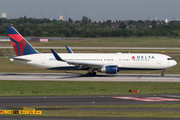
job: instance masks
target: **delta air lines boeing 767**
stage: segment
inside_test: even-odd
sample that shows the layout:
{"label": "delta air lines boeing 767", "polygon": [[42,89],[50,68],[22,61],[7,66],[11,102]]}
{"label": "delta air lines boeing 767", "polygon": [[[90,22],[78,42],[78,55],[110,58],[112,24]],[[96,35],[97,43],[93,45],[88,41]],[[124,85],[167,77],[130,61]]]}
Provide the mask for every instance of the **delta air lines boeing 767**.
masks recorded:
{"label": "delta air lines boeing 767", "polygon": [[67,49],[69,53],[57,53],[52,49],[51,48],[52,53],[41,53],[34,49],[22,35],[13,27],[6,27],[9,36],[16,55],[11,58],[10,57],[10,61],[27,65],[46,69],[57,70],[86,70],[89,72],[85,75],[88,76],[95,76],[96,72],[94,71],[103,72],[107,74],[115,74],[120,71],[123,70],[162,70],[161,76],[164,76],[164,73],[165,69],[175,66],[178,63],[169,56],[163,54],[141,53],[73,53],[71,49],[67,48]]}

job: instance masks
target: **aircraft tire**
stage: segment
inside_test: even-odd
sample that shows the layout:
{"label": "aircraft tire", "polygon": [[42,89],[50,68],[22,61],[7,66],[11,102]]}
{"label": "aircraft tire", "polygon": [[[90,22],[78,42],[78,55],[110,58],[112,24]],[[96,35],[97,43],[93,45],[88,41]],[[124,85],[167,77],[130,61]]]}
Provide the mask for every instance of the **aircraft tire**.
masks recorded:
{"label": "aircraft tire", "polygon": [[162,72],[161,77],[164,77],[164,74]]}
{"label": "aircraft tire", "polygon": [[94,72],[89,75],[93,76],[96,76],[96,72]]}
{"label": "aircraft tire", "polygon": [[90,73],[87,73],[86,76],[89,77],[90,75]]}

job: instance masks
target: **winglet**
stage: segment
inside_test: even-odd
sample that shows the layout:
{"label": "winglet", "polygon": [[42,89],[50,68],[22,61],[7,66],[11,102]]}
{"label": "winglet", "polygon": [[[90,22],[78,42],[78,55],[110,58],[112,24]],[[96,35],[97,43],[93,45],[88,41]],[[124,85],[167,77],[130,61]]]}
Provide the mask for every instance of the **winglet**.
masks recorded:
{"label": "winglet", "polygon": [[73,53],[73,51],[67,46],[65,46],[68,52],[69,53]]}
{"label": "winglet", "polygon": [[57,61],[64,61],[52,48],[51,50],[52,52]]}

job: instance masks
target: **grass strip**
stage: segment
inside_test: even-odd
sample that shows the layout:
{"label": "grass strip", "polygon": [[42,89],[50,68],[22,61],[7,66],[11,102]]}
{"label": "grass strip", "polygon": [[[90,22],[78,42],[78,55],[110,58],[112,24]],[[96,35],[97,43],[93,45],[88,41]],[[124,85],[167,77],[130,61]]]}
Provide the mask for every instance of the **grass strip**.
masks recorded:
{"label": "grass strip", "polygon": [[[138,108],[136,109],[140,108],[155,109],[160,109],[158,108],[165,109],[180,109],[180,104],[137,104],[133,105],[77,105],[69,106],[71,105],[67,106],[33,106],[30,108],[36,108],[40,109],[47,108],[66,108],[64,109],[69,108],[73,109],[84,108]],[[7,107],[10,109],[23,109],[23,107]]]}
{"label": "grass strip", "polygon": [[[80,46],[87,47],[178,47],[180,46],[180,42],[179,39],[167,38],[94,38],[96,39],[86,38],[88,39],[78,40],[52,40],[48,42],[39,42],[29,41],[32,46],[37,47],[63,47],[67,45],[67,46],[74,47],[82,47]],[[4,42],[0,42],[1,43],[0,46],[12,46],[10,41],[2,41]]]}
{"label": "grass strip", "polygon": [[180,118],[180,112],[172,111],[174,112],[164,111],[120,111],[122,112],[116,111],[78,111],[70,110],[72,111],[64,110],[60,110],[50,111],[48,110],[46,111],[47,110],[43,111],[42,110],[43,116],[53,116],[70,117],[118,117],[135,118]]}
{"label": "grass strip", "polygon": [[[79,81],[74,81],[76,82],[70,81],[17,81],[1,80],[0,83],[0,96],[83,96],[88,95],[86,96],[93,95],[100,95],[98,96],[105,95],[122,95],[141,94],[176,94],[180,93],[180,83],[178,82],[99,82]],[[138,90],[141,92],[139,93],[129,93],[129,90]]]}
{"label": "grass strip", "polygon": [[[63,117],[113,117],[130,118],[180,118],[180,112],[176,111],[137,111],[89,111],[71,110],[43,110],[41,115],[39,116],[44,116]],[[148,109],[153,108],[172,109],[180,109],[180,104],[141,104],[139,105],[92,105],[74,106],[33,106],[33,108],[69,108],[73,109],[80,108],[138,108],[144,108]],[[23,107],[9,107],[9,109],[11,108],[20,109]],[[36,115],[24,115],[27,116],[38,116]]]}
{"label": "grass strip", "polygon": [[[41,115],[9,115],[7,116],[37,116],[60,117],[109,117],[132,118],[180,118],[180,112],[172,111],[119,111],[121,112],[117,111],[79,111],[69,110],[71,111],[65,110],[43,110]],[[0,116],[6,116],[8,115],[3,115],[1,114]]]}

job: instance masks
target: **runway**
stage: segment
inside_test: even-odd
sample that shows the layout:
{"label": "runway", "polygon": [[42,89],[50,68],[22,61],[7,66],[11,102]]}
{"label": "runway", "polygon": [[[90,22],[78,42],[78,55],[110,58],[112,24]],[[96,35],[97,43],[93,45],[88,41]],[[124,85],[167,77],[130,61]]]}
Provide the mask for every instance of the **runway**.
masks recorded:
{"label": "runway", "polygon": [[180,82],[180,75],[178,74],[165,74],[165,76],[163,77],[160,76],[160,74],[114,74],[116,75],[100,74],[98,72],[97,76],[91,77],[86,77],[86,75],[85,74],[73,73],[0,73],[0,80],[28,80],[45,81],[119,81],[134,82],[138,82],[136,81],[143,82]]}
{"label": "runway", "polygon": [[[16,106],[20,107],[43,106],[62,106],[69,105],[67,106],[76,105],[121,105],[142,104],[168,104],[170,103],[179,104],[180,100],[180,94],[171,95],[167,95],[166,94],[162,95],[131,95],[111,96],[56,96],[28,97],[0,97],[0,109],[9,109],[6,107],[12,107]],[[64,120],[64,119],[69,120],[97,120],[115,120],[119,119],[130,120],[151,120],[154,118],[93,118],[86,118],[80,117],[82,118],[70,117],[72,118],[66,117],[29,117],[17,116],[13,117],[9,116],[0,116],[0,119],[7,120],[14,120],[21,119],[25,120],[32,119],[36,119],[41,120],[45,119]],[[147,109],[137,108],[75,108],[70,108],[66,109],[64,108],[58,109],[54,108],[56,109],[51,108],[51,109],[36,108],[36,110],[64,110],[91,111],[120,111],[118,112],[125,111],[172,111],[179,112],[180,110],[180,109],[153,109],[145,108]],[[161,97],[161,100],[162,101],[146,101],[127,99],[118,99],[119,97],[122,98],[129,97],[133,98],[146,99],[155,100],[153,99],[160,100]],[[160,120],[171,120],[164,118],[160,118]],[[11,109],[13,108],[8,108]]]}
{"label": "runway", "polygon": [[[0,109],[7,109],[7,107],[16,107],[14,106],[22,107],[41,106],[59,106],[86,105],[122,105],[141,104],[165,104],[174,103],[179,104],[180,102],[180,94],[171,95],[165,94],[161,94],[157,95],[123,95],[117,96],[119,95],[111,96],[47,96],[27,97],[0,97]],[[84,108],[73,109],[69,108],[64,110],[98,110],[122,111],[137,111],[135,110],[142,111],[180,111],[180,109],[141,109],[125,108],[127,109],[119,108],[111,108],[113,109],[105,108],[100,108],[102,109],[96,108],[90,108],[82,109]],[[42,110],[44,109],[40,109],[38,110]],[[60,109],[63,110],[65,109]]]}

